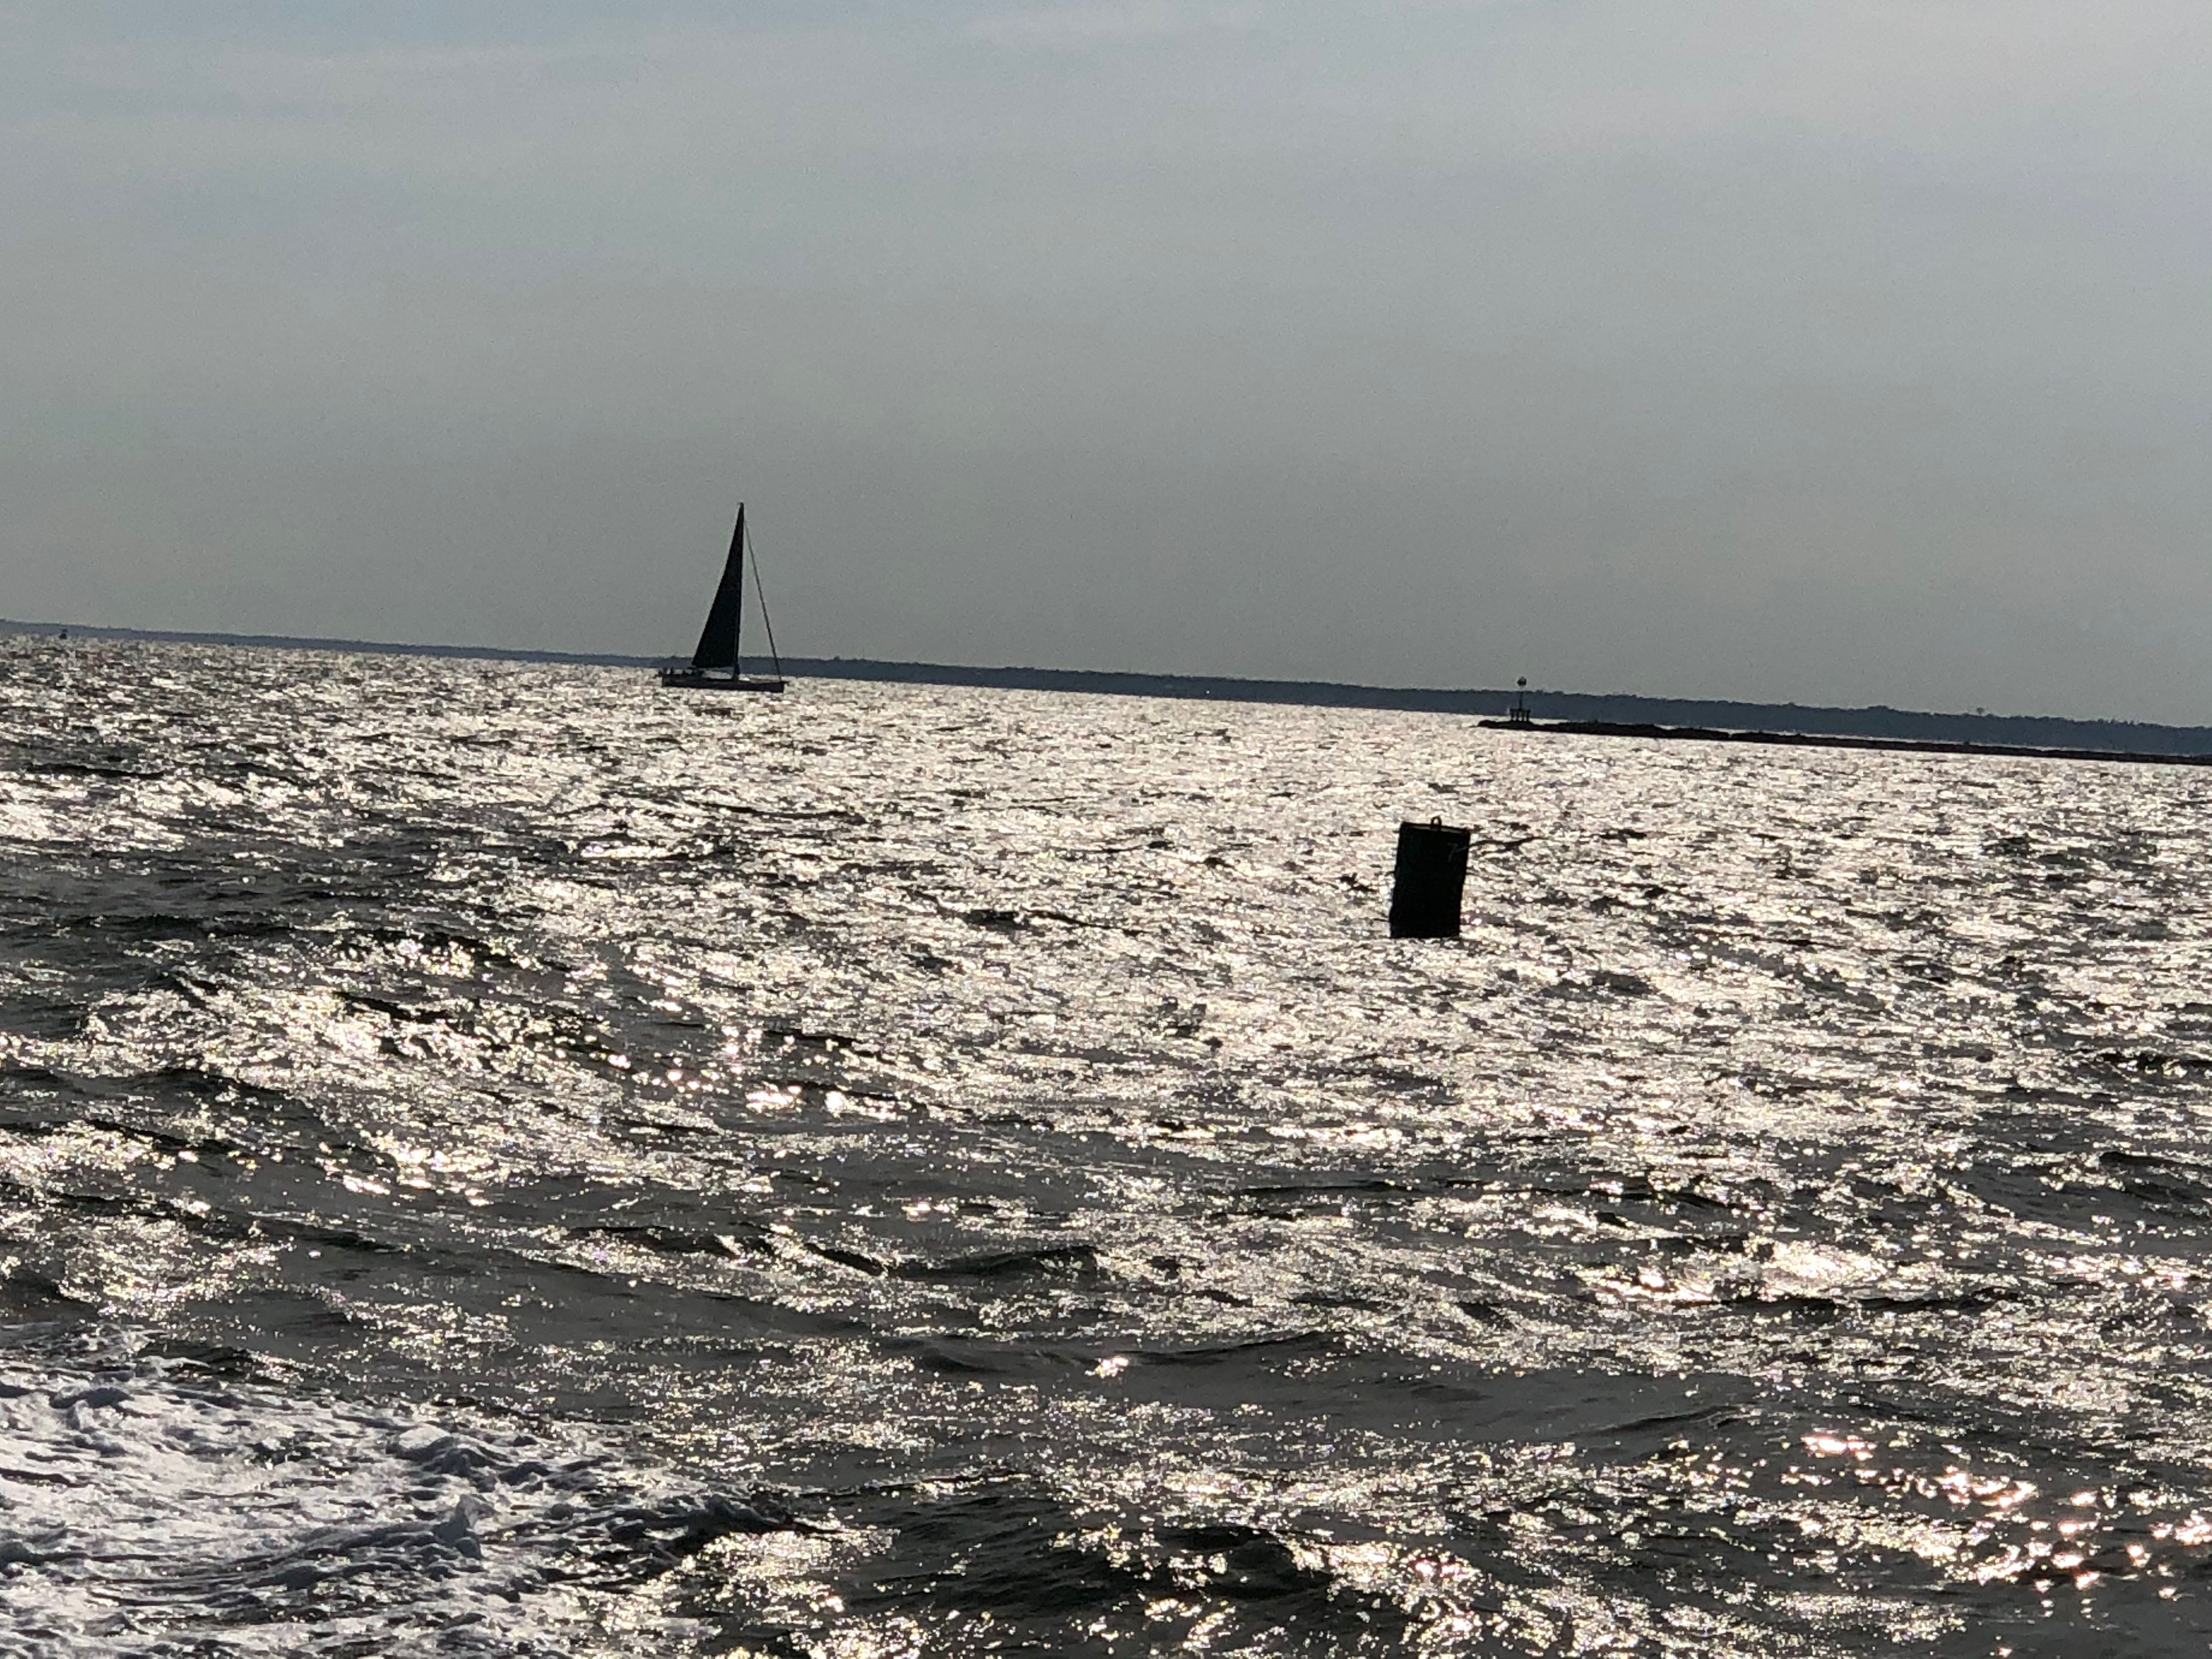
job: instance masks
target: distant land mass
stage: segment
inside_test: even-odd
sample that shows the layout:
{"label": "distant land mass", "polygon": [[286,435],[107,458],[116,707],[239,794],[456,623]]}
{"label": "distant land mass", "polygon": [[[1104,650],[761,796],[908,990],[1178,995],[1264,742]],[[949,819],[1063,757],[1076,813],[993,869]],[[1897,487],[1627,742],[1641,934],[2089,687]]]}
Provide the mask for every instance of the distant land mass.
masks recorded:
{"label": "distant land mass", "polygon": [[[2179,726],[2143,722],[1904,710],[1881,705],[1844,708],[1531,690],[1526,693],[1528,708],[1539,720],[1904,739],[1936,743],[2184,756],[2212,755],[2212,726]],[[1516,694],[1510,690],[1386,687],[1333,683],[1011,666],[990,667],[859,659],[782,658],[784,672],[795,677],[1498,716],[1507,709]],[[0,635],[58,635],[308,650],[651,668],[675,659],[463,646],[422,645],[325,638],[108,628],[0,619]]]}

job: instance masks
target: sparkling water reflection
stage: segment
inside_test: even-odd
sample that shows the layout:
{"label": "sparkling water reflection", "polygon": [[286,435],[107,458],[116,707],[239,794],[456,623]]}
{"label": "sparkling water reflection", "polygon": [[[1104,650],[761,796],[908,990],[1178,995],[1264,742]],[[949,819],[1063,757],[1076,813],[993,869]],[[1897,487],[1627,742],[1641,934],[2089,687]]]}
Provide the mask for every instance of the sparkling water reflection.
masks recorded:
{"label": "sparkling water reflection", "polygon": [[[1544,739],[1440,716],[803,682],[782,700],[685,698],[619,672],[16,639],[0,663],[0,1654],[1267,1653],[2201,1653],[2212,1631],[2204,1242],[2212,1206],[2204,775],[2060,763]],[[1476,831],[1463,940],[1381,938],[1395,823],[1439,816]]]}

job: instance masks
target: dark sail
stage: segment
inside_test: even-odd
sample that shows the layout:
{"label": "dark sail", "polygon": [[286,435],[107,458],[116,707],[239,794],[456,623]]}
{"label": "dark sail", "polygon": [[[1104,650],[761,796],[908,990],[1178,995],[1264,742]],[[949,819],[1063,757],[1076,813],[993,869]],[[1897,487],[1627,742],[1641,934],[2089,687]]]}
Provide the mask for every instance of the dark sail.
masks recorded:
{"label": "dark sail", "polygon": [[726,566],[691,663],[697,671],[736,669],[742,605],[743,552],[745,532],[744,507],[741,502]]}

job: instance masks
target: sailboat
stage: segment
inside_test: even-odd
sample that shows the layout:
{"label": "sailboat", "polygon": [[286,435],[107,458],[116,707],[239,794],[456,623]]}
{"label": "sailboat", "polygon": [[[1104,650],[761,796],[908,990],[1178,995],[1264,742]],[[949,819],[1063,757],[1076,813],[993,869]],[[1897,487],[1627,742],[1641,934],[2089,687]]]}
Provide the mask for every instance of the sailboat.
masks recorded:
{"label": "sailboat", "polygon": [[758,576],[757,554],[753,561],[753,581],[775,672],[772,676],[745,677],[742,670],[740,647],[745,556],[750,543],[744,504],[740,504],[724,571],[690,665],[661,667],[659,678],[664,686],[721,690],[781,692],[786,687]]}

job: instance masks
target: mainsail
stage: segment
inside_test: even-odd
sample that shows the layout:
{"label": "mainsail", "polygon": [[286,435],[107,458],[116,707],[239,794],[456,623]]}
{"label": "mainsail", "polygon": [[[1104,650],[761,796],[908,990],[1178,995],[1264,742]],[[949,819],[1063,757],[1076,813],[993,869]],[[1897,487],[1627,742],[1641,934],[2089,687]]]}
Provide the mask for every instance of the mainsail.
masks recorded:
{"label": "mainsail", "polygon": [[695,671],[726,670],[734,672],[738,666],[743,585],[743,552],[745,538],[745,509],[741,502],[725,569],[692,659],[691,666]]}

